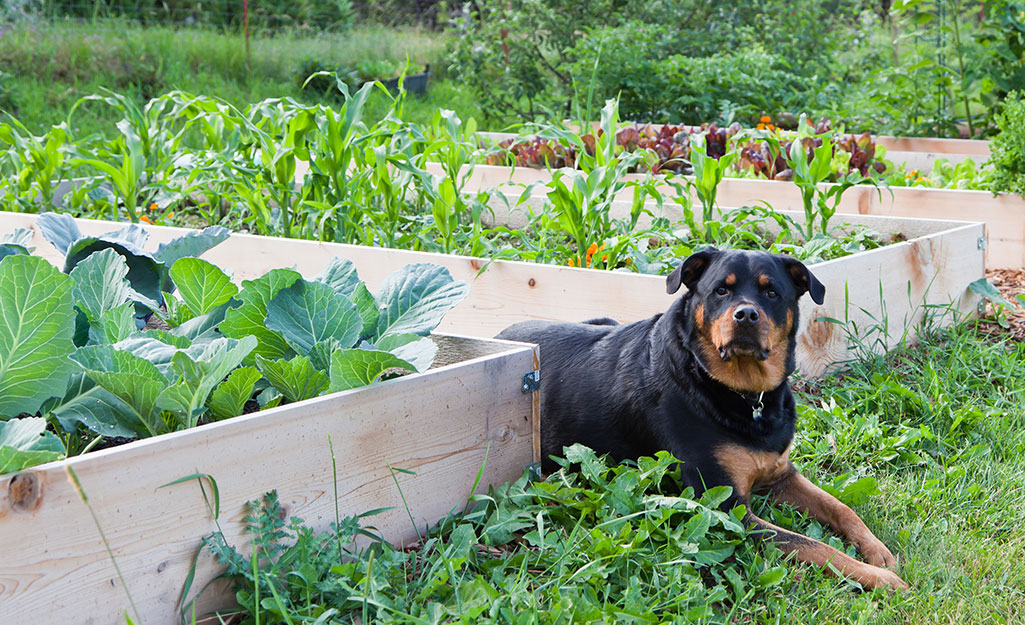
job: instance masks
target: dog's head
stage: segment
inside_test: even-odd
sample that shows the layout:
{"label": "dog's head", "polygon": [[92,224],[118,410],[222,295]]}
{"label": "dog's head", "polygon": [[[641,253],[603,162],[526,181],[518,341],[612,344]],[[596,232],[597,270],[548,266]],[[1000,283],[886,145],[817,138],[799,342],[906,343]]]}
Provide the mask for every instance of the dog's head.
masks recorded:
{"label": "dog's head", "polygon": [[775,389],[793,370],[799,297],[807,292],[818,305],[823,302],[825,288],[802,263],[791,257],[751,251],[722,251],[712,248],[691,255],[667,277],[667,292],[676,293],[682,284],[688,288],[686,313],[691,330],[689,346],[712,377],[727,386],[739,391],[759,392]]}

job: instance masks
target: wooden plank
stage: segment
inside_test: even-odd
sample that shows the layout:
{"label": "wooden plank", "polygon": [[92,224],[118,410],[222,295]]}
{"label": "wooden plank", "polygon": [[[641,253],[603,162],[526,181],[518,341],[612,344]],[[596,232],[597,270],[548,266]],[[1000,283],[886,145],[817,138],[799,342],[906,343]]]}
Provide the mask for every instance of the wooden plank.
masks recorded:
{"label": "wooden plank", "polygon": [[[845,192],[838,207],[838,213],[950,220],[969,220],[984,222],[987,230],[986,261],[989,268],[1025,268],[1025,199],[1015,194],[1004,193],[995,196],[987,191],[936,189],[913,187],[875,187],[859,185]],[[721,207],[737,207],[767,203],[776,210],[803,212],[803,206],[799,188],[794,184],[767,180],[726,178],[719,184],[717,200]],[[550,173],[540,170],[486,166],[477,166],[465,190],[481,188],[499,188],[511,193],[517,191],[517,186],[551,180]],[[617,202],[628,202],[633,191],[628,189],[617,195]],[[669,185],[663,185],[659,190],[668,196],[676,193]],[[534,195],[543,195],[548,189],[540,186],[534,190]],[[624,179],[640,179],[640,175],[629,175]]]}
{"label": "wooden plank", "polygon": [[885,136],[876,136],[876,144],[886,147],[888,151],[933,153],[939,155],[964,155],[971,156],[976,160],[989,158],[991,153],[989,141],[981,140]]}
{"label": "wooden plank", "polygon": [[[131,610],[125,593],[89,514],[67,478],[65,467],[75,468],[145,625],[178,624],[177,606],[191,562],[203,538],[216,530],[196,481],[165,487],[161,486],[195,472],[211,474],[219,487],[222,513],[219,522],[228,540],[246,554],[249,546],[243,533],[244,504],[275,488],[286,511],[322,531],[336,520],[336,498],[341,517],[384,507],[393,509],[366,520],[389,539],[401,543],[417,539],[409,514],[419,530],[463,506],[483,465],[478,492],[520,476],[525,466],[537,459],[537,398],[521,392],[521,376],[537,366],[536,348],[503,341],[499,353],[412,376],[195,428],[37,467],[19,474],[22,485],[30,478],[38,484],[39,496],[28,500],[15,497],[14,476],[0,476],[0,602],[4,623],[117,623]],[[206,551],[199,558],[194,590],[200,589],[221,570]],[[202,605],[203,610],[230,605],[223,593]],[[332,446],[339,481],[332,478]],[[415,471],[416,475],[393,472],[392,468]]]}
{"label": "wooden plank", "polygon": [[[578,321],[606,315],[627,323],[664,311],[673,300],[665,292],[663,277],[621,272],[609,272],[514,261],[495,261],[478,277],[477,272],[485,263],[477,258],[234,234],[229,240],[202,255],[218,265],[234,268],[236,279],[251,279],[270,269],[291,264],[304,275],[315,275],[335,255],[351,259],[372,291],[391,272],[411,262],[434,262],[448,267],[455,278],[471,282],[470,296],[448,314],[438,330],[473,336],[493,336],[513,323],[529,319]],[[845,353],[846,345],[841,333],[812,328],[819,316],[844,318],[846,290],[850,292],[850,317],[862,328],[871,320],[858,307],[871,311],[878,302],[879,281],[883,280],[890,320],[903,319],[915,304],[907,302],[907,296],[894,297],[893,293],[905,293],[909,282],[920,293],[924,276],[941,275],[927,293],[941,301],[960,301],[961,310],[970,311],[976,299],[965,288],[984,274],[983,255],[976,242],[984,233],[982,224],[910,220],[908,225],[913,236],[907,241],[818,265],[813,269],[827,287],[827,300],[822,311],[803,315],[801,332],[814,331],[817,338],[798,345],[797,362],[806,375],[820,375],[826,371],[821,349],[832,355]],[[35,216],[6,213],[0,221],[0,229],[32,225]],[[185,231],[178,228],[146,227],[152,234],[152,246]],[[108,231],[117,224],[79,220],[80,228],[89,235]],[[36,233],[37,252],[59,261],[59,255]],[[876,267],[872,277],[868,269],[846,271],[847,263],[852,267]]]}

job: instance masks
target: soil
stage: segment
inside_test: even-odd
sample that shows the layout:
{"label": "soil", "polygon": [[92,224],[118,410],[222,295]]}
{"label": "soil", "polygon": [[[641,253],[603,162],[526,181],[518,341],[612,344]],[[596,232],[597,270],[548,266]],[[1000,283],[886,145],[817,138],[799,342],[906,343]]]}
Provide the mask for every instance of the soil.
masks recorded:
{"label": "soil", "polygon": [[1006,308],[1000,313],[1009,326],[1008,328],[1003,327],[997,322],[996,311],[992,303],[987,303],[986,313],[979,325],[980,331],[996,338],[1006,337],[1016,341],[1025,342],[1025,308],[1020,305],[1017,296],[1025,293],[1025,270],[1019,269],[986,270],[986,277],[1000,292],[1003,298],[1015,305],[1010,308]]}

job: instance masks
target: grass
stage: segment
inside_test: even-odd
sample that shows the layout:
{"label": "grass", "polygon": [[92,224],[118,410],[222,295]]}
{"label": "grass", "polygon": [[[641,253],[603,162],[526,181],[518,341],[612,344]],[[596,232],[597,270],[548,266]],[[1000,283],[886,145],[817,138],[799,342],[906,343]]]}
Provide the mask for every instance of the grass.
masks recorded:
{"label": "grass", "polygon": [[[449,519],[419,547],[401,552],[380,544],[338,561],[336,536],[354,537],[356,519],[345,520],[320,546],[309,533],[292,540],[272,498],[253,505],[266,549],[260,573],[215,537],[210,544],[233,571],[242,602],[275,591],[274,609],[262,608],[259,622],[297,622],[336,608],[335,622],[485,622],[510,623],[634,622],[761,623],[1014,623],[1025,617],[1025,434],[1025,344],[985,338],[971,322],[929,334],[920,345],[854,363],[840,375],[798,384],[801,401],[799,433],[791,456],[806,475],[850,504],[900,559],[900,574],[913,588],[905,593],[863,592],[812,567],[785,562],[776,549],[752,546],[725,514],[714,512],[715,494],[696,505],[656,497],[678,495],[671,459],[662,458],[610,469],[581,448],[569,451],[582,469],[531,485],[526,479],[496,489],[465,516]],[[755,500],[756,513],[855,554],[829,530],[793,511]]]}
{"label": "grass", "polygon": [[[426,96],[410,98],[406,113],[410,121],[426,121],[439,106],[456,110],[461,117],[482,117],[476,104],[458,85],[445,76],[444,50],[449,38],[444,34],[420,30],[365,26],[343,34],[258,36],[252,40],[250,61],[247,66],[242,34],[194,28],[144,27],[128,22],[115,21],[39,23],[0,25],[0,108],[13,114],[32,131],[39,133],[65,117],[77,99],[105,88],[127,94],[141,104],[172,89],[220,97],[239,107],[270,97],[292,97],[304,102],[333,102],[323,96],[300,89],[301,66],[307,56],[327,66],[355,67],[360,61],[391,61],[402,65],[408,57],[412,74],[427,64],[431,64],[431,84]],[[112,135],[118,116],[99,107],[88,107],[75,113],[74,129],[79,137],[94,133]],[[386,98],[376,94],[367,105],[368,117],[383,115],[387,107]]]}

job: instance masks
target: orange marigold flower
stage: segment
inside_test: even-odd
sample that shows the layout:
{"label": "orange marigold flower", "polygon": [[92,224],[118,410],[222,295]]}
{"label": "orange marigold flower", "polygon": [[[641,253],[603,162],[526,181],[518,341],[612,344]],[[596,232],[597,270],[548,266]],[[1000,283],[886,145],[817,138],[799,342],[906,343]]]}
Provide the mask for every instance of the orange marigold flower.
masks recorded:
{"label": "orange marigold flower", "polygon": [[570,258],[568,262],[568,266],[573,267],[577,266],[576,265],[576,259],[574,258]]}
{"label": "orange marigold flower", "polygon": [[157,210],[159,208],[157,203],[153,202],[155,203],[151,203],[148,207],[148,210],[153,211]]}
{"label": "orange marigold flower", "polygon": [[142,221],[148,224],[151,224],[152,226],[152,221],[146,216],[144,215],[140,217],[140,221]]}
{"label": "orange marigold flower", "polygon": [[761,123],[756,124],[756,129],[761,130],[765,130],[765,124],[760,122]]}
{"label": "orange marigold flower", "polygon": [[772,120],[771,116],[764,115],[762,116],[761,116],[759,121],[766,124],[770,123]]}
{"label": "orange marigold flower", "polygon": [[174,217],[175,214],[172,210],[167,216],[168,219],[170,219]]}

